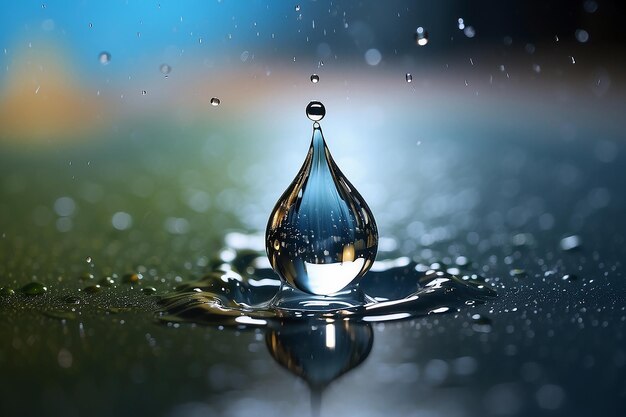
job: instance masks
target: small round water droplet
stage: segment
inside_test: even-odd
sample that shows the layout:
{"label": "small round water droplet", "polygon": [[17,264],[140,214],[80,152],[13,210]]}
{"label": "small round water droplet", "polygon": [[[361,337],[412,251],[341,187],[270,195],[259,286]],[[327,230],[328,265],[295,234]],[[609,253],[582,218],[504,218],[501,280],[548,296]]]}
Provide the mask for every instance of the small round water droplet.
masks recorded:
{"label": "small round water droplet", "polygon": [[82,281],[86,281],[94,279],[94,275],[93,274],[88,272],[83,272],[85,273],[80,274],[78,278]]}
{"label": "small round water droplet", "polygon": [[301,8],[300,5],[296,5],[295,7],[295,11],[298,12],[302,9]]}
{"label": "small round water droplet", "polygon": [[311,82],[315,84],[319,82],[319,76],[316,74],[312,74],[310,77]]}
{"label": "small round water droplet", "polygon": [[91,263],[92,262],[92,258],[89,256],[88,255],[85,259],[85,260],[87,263]]}
{"label": "small round water droplet", "polygon": [[89,28],[93,28],[93,23],[89,23]]}
{"label": "small round water droplet", "polygon": [[162,65],[161,63],[160,69],[159,67],[161,73],[165,75],[168,75],[171,71],[171,66],[170,66],[167,64],[163,63]]}
{"label": "small round water droplet", "polygon": [[410,73],[406,73],[405,78],[407,83],[411,83],[413,80],[412,74]]}
{"label": "small round water droplet", "polygon": [[578,280],[578,276],[573,274],[567,274],[562,277],[563,282],[564,281],[574,281]]}
{"label": "small round water droplet", "polygon": [[416,44],[420,46],[426,46],[429,40],[428,33],[423,27],[418,27],[414,36]]}
{"label": "small round water droplet", "polygon": [[321,102],[317,101],[311,101],[306,108],[306,114],[308,118],[312,121],[316,122],[320,121],[324,118],[326,111],[324,106]]}
{"label": "small round water droplet", "polygon": [[47,292],[47,286],[46,288],[43,284],[36,282],[32,282],[27,284],[21,288],[21,292],[26,295],[32,296],[37,295],[41,295]]}
{"label": "small round water droplet", "polygon": [[463,30],[465,28],[464,19],[462,18],[458,18],[457,21],[458,28],[459,30]]}
{"label": "small round water droplet", "polygon": [[97,284],[93,285],[92,285],[85,287],[83,291],[89,294],[93,294],[98,293],[102,290],[101,286]]}
{"label": "small round water droplet", "polygon": [[108,52],[104,51],[99,54],[99,60],[100,64],[104,65],[108,65],[111,59],[111,54]]}
{"label": "small round water droplet", "polygon": [[156,288],[152,287],[147,287],[142,289],[142,293],[146,295],[151,295],[156,293]]}
{"label": "small round water droplet", "polygon": [[101,286],[110,287],[115,285],[115,281],[112,277],[108,276],[103,278],[102,278],[99,283]]}
{"label": "small round water droplet", "polygon": [[210,99],[210,104],[215,107],[219,106],[221,104],[221,100],[219,98],[215,97],[214,97]]}
{"label": "small round water droplet", "polygon": [[147,91],[146,90],[142,90],[141,93],[142,97],[143,96],[147,95]]}
{"label": "small round water droplet", "polygon": [[7,296],[14,295],[15,293],[15,291],[13,289],[5,287],[1,287],[0,290],[0,296]]}

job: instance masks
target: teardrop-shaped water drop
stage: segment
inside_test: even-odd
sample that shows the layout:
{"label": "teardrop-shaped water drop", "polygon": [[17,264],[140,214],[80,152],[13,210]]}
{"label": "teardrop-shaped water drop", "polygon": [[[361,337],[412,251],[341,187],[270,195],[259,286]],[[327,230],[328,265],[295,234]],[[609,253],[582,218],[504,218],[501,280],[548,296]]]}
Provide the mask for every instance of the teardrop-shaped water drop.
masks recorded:
{"label": "teardrop-shaped water drop", "polygon": [[312,294],[323,295],[334,294],[353,284],[370,269],[377,253],[378,237],[377,227],[373,215],[363,198],[342,173],[334,161],[327,147],[317,120],[322,119],[309,116],[313,107],[317,115],[326,113],[321,102],[311,102],[307,108],[307,116],[315,121],[312,141],[305,161],[295,179],[278,201],[269,219],[266,234],[266,250],[272,266],[281,278],[293,287]]}

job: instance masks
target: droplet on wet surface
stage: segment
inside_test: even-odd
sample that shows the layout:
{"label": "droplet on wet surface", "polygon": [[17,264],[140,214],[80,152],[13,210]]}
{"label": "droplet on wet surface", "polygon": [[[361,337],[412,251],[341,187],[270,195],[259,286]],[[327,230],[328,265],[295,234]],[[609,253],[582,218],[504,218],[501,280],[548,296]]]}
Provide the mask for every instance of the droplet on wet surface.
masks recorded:
{"label": "droplet on wet surface", "polygon": [[48,291],[47,287],[40,283],[36,282],[32,282],[25,285],[21,288],[21,292],[26,295],[30,296],[41,295],[47,292]]}
{"label": "droplet on wet surface", "polygon": [[[314,130],[309,152],[302,168],[290,186],[279,200],[270,216],[266,234],[266,246],[269,259],[275,271],[290,285],[308,293],[320,295],[330,295],[342,290],[369,270],[377,253],[378,235],[375,220],[365,201],[336,165],[327,147],[319,125]],[[310,102],[306,110],[307,116],[313,121],[322,120],[326,111],[322,102]]]}
{"label": "droplet on wet surface", "polygon": [[15,292],[13,289],[6,287],[1,287],[0,290],[0,296],[10,296],[15,294]]}

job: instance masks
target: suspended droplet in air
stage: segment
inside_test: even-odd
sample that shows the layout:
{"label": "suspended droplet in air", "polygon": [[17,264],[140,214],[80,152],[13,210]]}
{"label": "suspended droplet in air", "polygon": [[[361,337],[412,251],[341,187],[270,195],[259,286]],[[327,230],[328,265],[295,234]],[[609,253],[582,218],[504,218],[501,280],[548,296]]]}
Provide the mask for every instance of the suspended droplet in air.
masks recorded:
{"label": "suspended droplet in air", "polygon": [[311,82],[315,84],[319,82],[319,76],[316,74],[312,74],[310,77]]}
{"label": "suspended droplet in air", "polygon": [[407,83],[411,83],[413,80],[412,74],[410,73],[406,73],[405,78]]}
{"label": "suspended droplet in air", "polygon": [[324,105],[318,101],[311,101],[306,110],[307,117],[314,122],[313,138],[304,164],[294,180],[278,201],[269,219],[266,234],[266,249],[272,267],[286,284],[308,293],[319,295],[332,295],[353,284],[370,269],[376,256],[378,244],[378,233],[374,218],[365,201],[336,165],[326,145],[319,123],[325,115]]}
{"label": "suspended droplet in air", "polygon": [[216,107],[220,105],[221,101],[219,98],[215,97],[213,97],[212,99],[211,97],[210,104],[215,107]]}
{"label": "suspended droplet in air", "polygon": [[417,45],[421,46],[425,46],[428,42],[429,41],[428,36],[428,32],[422,27],[418,27],[415,34],[415,41]]}

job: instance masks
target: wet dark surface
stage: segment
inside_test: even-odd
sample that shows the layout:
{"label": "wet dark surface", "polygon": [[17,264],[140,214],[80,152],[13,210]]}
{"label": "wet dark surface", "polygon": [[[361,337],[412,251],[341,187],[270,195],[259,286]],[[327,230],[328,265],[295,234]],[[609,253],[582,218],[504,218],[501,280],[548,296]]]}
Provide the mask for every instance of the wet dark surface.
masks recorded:
{"label": "wet dark surface", "polygon": [[[324,389],[321,399],[321,415],[539,415],[623,415],[626,398],[626,299],[624,276],[624,136],[616,125],[593,123],[552,126],[550,120],[563,114],[556,109],[526,128],[507,131],[507,120],[500,119],[488,135],[479,124],[463,124],[462,132],[441,124],[441,140],[422,139],[420,146],[399,130],[391,148],[374,143],[375,157],[361,149],[352,156],[379,159],[379,168],[366,171],[362,188],[357,169],[343,169],[369,201],[381,229],[381,259],[406,256],[429,267],[469,269],[485,277],[499,295],[484,305],[468,305],[454,312],[399,322],[371,324],[371,351],[356,368],[346,371],[325,354],[298,371],[342,376]],[[35,157],[14,151],[2,155],[0,282],[17,294],[0,296],[1,415],[165,415],[170,416],[309,415],[310,395],[307,383],[284,369],[284,353],[275,361],[267,348],[291,343],[260,329],[241,330],[172,323],[165,325],[156,321],[157,299],[182,283],[201,277],[233,253],[220,250],[227,229],[248,227],[255,221],[241,222],[244,205],[268,210],[290,178],[262,179],[218,174],[230,168],[246,172],[246,162],[273,170],[270,159],[284,161],[288,153],[266,154],[248,146],[245,131],[216,127],[235,142],[229,148],[192,139],[172,145],[167,132],[155,137],[145,130],[124,146],[120,141]],[[210,205],[203,211],[191,210],[185,189],[198,189],[210,196]],[[294,175],[307,147],[309,130],[301,131],[301,143],[294,143]],[[30,281],[41,281],[48,289],[44,295],[23,295],[19,289]],[[130,213],[133,226],[118,231],[111,222],[115,212]],[[341,166],[342,145],[327,128],[327,140]],[[300,340],[314,349],[317,332],[304,330]],[[57,199],[70,196],[74,206],[69,214]],[[100,283],[100,291],[89,292],[83,288]],[[103,285],[105,276],[113,276],[113,287]],[[436,132],[436,123],[418,129]],[[123,145],[127,151],[122,158],[115,152]]]}
{"label": "wet dark surface", "polygon": [[[206,2],[120,3],[4,2],[0,8],[0,287],[0,416],[102,416],[227,417],[250,416],[573,417],[626,415],[626,195],[625,72],[621,5],[610,1],[552,2],[397,3],[393,2],[275,3]],[[455,284],[416,311],[392,310],[387,322],[361,317],[272,315],[226,320],[206,305],[206,290],[181,310],[166,303],[196,287],[216,292],[227,305],[229,287],[215,286],[226,271],[276,280],[265,264],[248,268],[264,250],[263,234],[273,207],[303,164],[311,137],[311,124],[303,110],[312,99],[325,103],[324,137],[336,163],[370,207],[380,234],[377,262],[362,284],[365,294],[391,299],[407,296],[430,269],[476,280],[498,296],[452,298],[465,287]],[[269,300],[275,281],[266,281],[239,300]]]}

